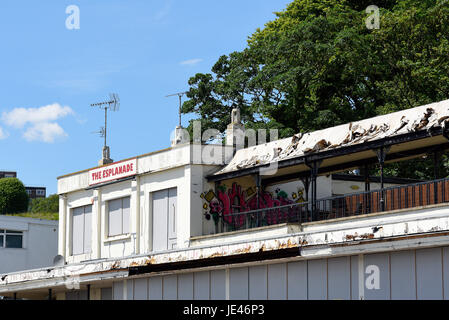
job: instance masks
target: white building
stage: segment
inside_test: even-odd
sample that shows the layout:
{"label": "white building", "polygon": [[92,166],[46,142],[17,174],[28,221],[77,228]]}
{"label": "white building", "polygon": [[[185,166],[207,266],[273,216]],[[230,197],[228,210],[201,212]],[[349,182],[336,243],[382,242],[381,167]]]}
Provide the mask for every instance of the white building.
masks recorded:
{"label": "white building", "polygon": [[385,163],[434,154],[436,163],[440,152],[449,148],[446,122],[449,117],[449,100],[442,102],[288,138],[239,150],[234,155],[231,146],[191,144],[178,144],[170,148],[59,177],[60,212],[58,250],[66,265],[43,269],[12,273],[0,279],[0,294],[22,298],[91,299],[426,299],[449,299],[449,180],[435,176],[435,180],[417,183],[379,178],[374,182],[366,175],[361,178],[337,178],[334,173],[372,165],[382,168]]}
{"label": "white building", "polygon": [[58,253],[57,241],[58,237],[58,221],[53,221],[13,216],[0,215],[0,275],[16,271],[34,269],[53,265],[53,260]]}

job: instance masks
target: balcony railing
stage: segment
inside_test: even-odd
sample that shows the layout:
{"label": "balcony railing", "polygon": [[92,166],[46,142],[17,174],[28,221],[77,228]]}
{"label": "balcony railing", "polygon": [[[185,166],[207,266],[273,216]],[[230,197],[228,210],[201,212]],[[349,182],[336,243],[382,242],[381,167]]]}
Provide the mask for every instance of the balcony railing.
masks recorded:
{"label": "balcony railing", "polygon": [[318,199],[314,209],[311,202],[306,202],[242,212],[236,212],[222,217],[222,231],[225,232],[279,224],[289,222],[294,222],[299,223],[324,220],[401,209],[413,208],[442,203],[449,202],[449,178],[442,179],[400,186],[391,187],[378,190],[348,194],[340,196]]}

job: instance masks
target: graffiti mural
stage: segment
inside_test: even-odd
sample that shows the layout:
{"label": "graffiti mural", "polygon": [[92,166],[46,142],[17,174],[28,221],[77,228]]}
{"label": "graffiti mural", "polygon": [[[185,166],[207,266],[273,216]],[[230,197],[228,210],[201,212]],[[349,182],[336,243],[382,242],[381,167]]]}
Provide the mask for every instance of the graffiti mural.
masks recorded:
{"label": "graffiti mural", "polygon": [[217,187],[216,193],[212,190],[203,193],[201,196],[205,201],[203,207],[206,211],[205,213],[206,219],[212,218],[217,225],[221,218],[226,223],[237,229],[242,227],[249,219],[251,223],[255,223],[258,225],[270,225],[282,222],[286,218],[285,215],[294,215],[293,210],[263,210],[263,217],[261,212],[251,212],[255,210],[274,208],[291,204],[305,202],[304,193],[304,188],[298,188],[298,191],[292,193],[292,199],[289,199],[287,192],[278,188],[273,193],[265,191],[258,191],[251,187],[246,189],[234,182],[231,188],[227,188],[224,184]]}

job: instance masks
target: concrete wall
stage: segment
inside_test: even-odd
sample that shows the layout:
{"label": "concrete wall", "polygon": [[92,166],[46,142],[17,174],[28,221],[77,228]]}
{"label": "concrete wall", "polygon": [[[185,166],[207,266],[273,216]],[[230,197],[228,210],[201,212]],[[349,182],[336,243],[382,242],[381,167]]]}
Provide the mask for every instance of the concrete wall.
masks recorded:
{"label": "concrete wall", "polygon": [[[176,214],[177,236],[177,248],[188,248],[191,236],[199,236],[203,234],[204,228],[211,229],[211,225],[203,227],[204,221],[201,194],[204,189],[210,187],[205,178],[209,174],[215,172],[219,167],[215,165],[199,164],[193,164],[190,145],[144,156],[138,159],[138,176],[134,179],[103,186],[96,189],[88,189],[87,181],[84,172],[60,178],[58,184],[58,191],[60,195],[60,208],[61,224],[59,253],[66,257],[67,263],[72,263],[101,258],[115,258],[144,253],[149,253],[153,251],[153,219],[152,196],[154,192],[172,188],[177,188],[177,210]],[[72,256],[72,214],[73,208],[92,204],[92,252]],[[108,237],[108,201],[130,196],[130,229],[129,233],[113,237]]]}
{"label": "concrete wall", "polygon": [[334,258],[294,261],[279,263],[260,263],[242,267],[224,268],[206,271],[172,274],[119,281],[113,283],[113,300],[223,300],[227,299],[252,300],[352,300],[390,300],[400,299],[411,300],[442,299],[449,300],[449,247],[440,247],[352,256],[343,256]]}
{"label": "concrete wall", "polygon": [[0,216],[0,229],[3,229],[23,232],[23,248],[0,248],[0,274],[9,272],[33,269],[41,267],[52,266],[54,257],[58,254],[58,221],[51,221],[11,216]]}

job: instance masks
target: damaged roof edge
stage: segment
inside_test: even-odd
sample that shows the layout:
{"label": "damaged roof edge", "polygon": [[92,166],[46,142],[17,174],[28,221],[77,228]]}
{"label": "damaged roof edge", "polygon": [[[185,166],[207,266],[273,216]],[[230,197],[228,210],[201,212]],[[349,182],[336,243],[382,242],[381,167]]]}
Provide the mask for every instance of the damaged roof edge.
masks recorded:
{"label": "damaged roof edge", "polygon": [[[206,177],[210,182],[217,181],[249,175],[257,173],[263,168],[268,167],[274,163],[278,163],[278,169],[295,165],[305,164],[309,162],[317,161],[339,156],[376,149],[377,148],[390,146],[401,143],[410,142],[421,139],[443,135],[447,132],[442,128],[432,128],[432,129],[398,135],[392,137],[388,137],[360,144],[340,147],[335,149],[327,150],[311,154],[304,155],[263,164],[231,171],[223,172],[219,171]],[[320,169],[320,173],[326,173],[326,172]]]}
{"label": "damaged roof edge", "polygon": [[400,142],[400,137],[404,138],[403,142],[418,139],[422,132],[426,137],[437,128],[444,132],[449,123],[449,99],[439,102],[378,116],[307,133],[300,133],[291,137],[238,150],[229,164],[214,175],[222,177],[224,173],[233,172],[243,169],[275,163],[280,164],[282,160],[304,158],[313,161],[327,157],[332,157],[333,152],[340,156],[349,147],[353,147],[369,145],[372,149],[377,142],[382,141],[382,145],[388,145],[390,139],[398,140],[395,144]]}

